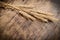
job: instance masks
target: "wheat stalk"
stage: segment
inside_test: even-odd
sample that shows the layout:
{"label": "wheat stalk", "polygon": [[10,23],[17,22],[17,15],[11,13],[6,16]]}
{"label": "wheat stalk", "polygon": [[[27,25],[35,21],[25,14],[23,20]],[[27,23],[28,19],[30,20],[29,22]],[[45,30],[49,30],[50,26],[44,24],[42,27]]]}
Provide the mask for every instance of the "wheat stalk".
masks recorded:
{"label": "wheat stalk", "polygon": [[[36,18],[41,20],[45,22],[48,22],[48,19],[54,22],[54,21],[58,21],[59,20],[55,18],[54,19],[53,14],[49,13],[44,13],[33,9],[33,7],[25,5],[24,7],[24,5],[20,6],[16,6],[2,2],[0,2],[0,4],[2,4],[3,7],[8,8],[15,9],[19,11],[20,13],[21,14],[27,18],[29,18],[33,20],[36,20]],[[1,6],[2,5],[0,5],[0,6]],[[31,17],[31,15],[32,15],[32,16]]]}

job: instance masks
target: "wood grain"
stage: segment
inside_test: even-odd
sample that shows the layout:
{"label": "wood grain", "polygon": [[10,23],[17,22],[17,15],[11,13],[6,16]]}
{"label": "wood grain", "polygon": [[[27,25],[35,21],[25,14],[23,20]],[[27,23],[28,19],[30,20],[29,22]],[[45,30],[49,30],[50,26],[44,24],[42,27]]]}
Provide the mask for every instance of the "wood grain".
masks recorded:
{"label": "wood grain", "polygon": [[[32,21],[30,19],[26,19],[26,18],[22,17],[23,15],[20,15],[19,12],[17,10],[6,9],[6,8],[0,7],[0,40],[59,40],[60,37],[60,21],[57,22],[48,22],[49,23],[42,22],[38,20]],[[33,5],[33,3],[37,10],[38,9],[38,10],[43,10],[43,12],[50,12],[54,14],[56,18],[60,19],[60,9],[59,9],[60,7],[57,6],[58,5],[52,2],[50,2],[50,0],[47,1],[45,0],[45,1],[44,0],[43,1],[36,1],[36,0],[34,1],[34,0],[33,1],[30,0],[28,2],[24,3],[26,0],[23,3],[22,0],[17,0],[17,1],[13,2],[13,5],[21,5],[22,3],[24,5],[26,4],[28,5],[28,4],[32,4]],[[9,0],[9,3],[11,4]],[[38,2],[37,4],[36,2]],[[8,3],[8,2],[7,3]],[[30,2],[30,3],[29,2]],[[32,2],[32,3],[31,2]],[[33,2],[34,2],[34,3]],[[37,7],[36,6],[37,6]],[[34,9],[35,9],[35,8]]]}

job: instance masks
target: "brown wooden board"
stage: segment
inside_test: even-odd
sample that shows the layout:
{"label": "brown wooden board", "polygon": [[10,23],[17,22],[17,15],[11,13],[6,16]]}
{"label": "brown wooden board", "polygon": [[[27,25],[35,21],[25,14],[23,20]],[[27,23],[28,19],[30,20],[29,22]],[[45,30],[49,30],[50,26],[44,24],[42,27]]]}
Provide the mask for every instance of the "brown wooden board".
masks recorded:
{"label": "brown wooden board", "polygon": [[[0,40],[59,40],[60,39],[60,20],[56,22],[51,22],[50,20],[49,22],[43,22],[41,20],[34,20],[34,21],[31,20],[29,18],[27,19],[23,15],[19,14],[19,12],[17,10],[8,9],[3,7],[0,7]],[[51,0],[1,0],[2,2],[8,3],[13,5],[17,5],[18,7],[19,5],[34,5],[35,8],[34,8],[35,10],[39,10],[45,12],[54,14],[54,15],[57,19],[60,19],[60,6],[59,6],[59,2],[58,1],[60,0],[57,0],[57,2],[55,2],[54,0],[52,1]],[[58,3],[57,3],[58,2]],[[0,6],[1,6],[1,5]]]}

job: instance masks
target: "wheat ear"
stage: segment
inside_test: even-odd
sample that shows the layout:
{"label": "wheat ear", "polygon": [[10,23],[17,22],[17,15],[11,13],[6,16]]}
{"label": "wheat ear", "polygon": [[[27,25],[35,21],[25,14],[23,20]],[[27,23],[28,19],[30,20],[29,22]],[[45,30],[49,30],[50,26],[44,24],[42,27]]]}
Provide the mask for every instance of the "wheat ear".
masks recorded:
{"label": "wheat ear", "polygon": [[[53,17],[53,14],[50,14],[50,13],[44,13],[36,10],[33,10],[33,8],[31,7],[31,10],[29,6],[13,6],[14,5],[8,4],[3,2],[0,2],[1,4],[3,4],[3,5],[5,8],[11,8],[11,9],[15,9],[18,10],[20,13],[21,14],[27,18],[29,18],[33,20],[36,20],[36,18],[37,18],[43,21],[48,22],[48,19],[52,21],[57,21],[58,19],[57,19]],[[31,15],[33,15],[32,17]],[[35,18],[35,17],[37,17]],[[33,17],[34,16],[34,17]]]}

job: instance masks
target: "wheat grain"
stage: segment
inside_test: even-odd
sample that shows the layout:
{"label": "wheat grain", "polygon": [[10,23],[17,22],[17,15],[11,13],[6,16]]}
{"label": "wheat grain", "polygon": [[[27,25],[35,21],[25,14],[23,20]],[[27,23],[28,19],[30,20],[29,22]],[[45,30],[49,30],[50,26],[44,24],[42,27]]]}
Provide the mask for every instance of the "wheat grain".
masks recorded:
{"label": "wheat grain", "polygon": [[[37,12],[31,12],[32,11],[26,10],[26,9],[24,10],[24,9],[21,9],[27,13],[31,14],[39,19],[41,19],[43,21],[49,22],[46,19],[52,20],[51,21],[58,21],[59,20],[53,17],[53,15],[52,16],[51,15],[49,16],[49,15],[38,14]],[[45,19],[45,18],[47,18]]]}

